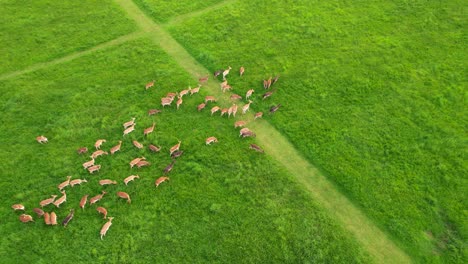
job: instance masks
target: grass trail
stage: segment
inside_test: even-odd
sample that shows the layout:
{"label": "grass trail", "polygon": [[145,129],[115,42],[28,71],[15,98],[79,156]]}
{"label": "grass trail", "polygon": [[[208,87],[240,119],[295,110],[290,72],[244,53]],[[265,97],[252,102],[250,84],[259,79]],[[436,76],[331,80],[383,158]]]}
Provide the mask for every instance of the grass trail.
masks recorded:
{"label": "grass trail", "polygon": [[214,10],[219,9],[223,7],[236,1],[237,0],[226,0],[219,3],[215,4],[203,9],[195,11],[185,14],[178,16],[168,21],[168,22],[164,24],[164,26],[168,26],[179,23],[185,20],[190,18],[199,16],[207,13]]}
{"label": "grass trail", "polygon": [[[269,123],[263,121],[255,123],[252,127],[257,134],[257,140],[264,148],[266,152],[277,160],[297,178],[309,191],[313,197],[327,208],[332,216],[336,217],[356,238],[369,252],[378,263],[411,263],[410,258],[391,241],[386,235],[343,195],[315,168],[304,159],[287,140],[284,136],[274,129]],[[144,31],[150,33],[151,39],[163,49],[189,73],[195,77],[211,74],[200,64],[174,39],[163,28],[148,17],[131,1],[120,0],[115,0]],[[220,92],[218,82],[210,80],[203,86],[215,95],[220,97],[222,102],[227,100],[228,95]]]}
{"label": "grass trail", "polygon": [[119,37],[115,39],[95,46],[89,49],[82,51],[76,52],[66,56],[50,61],[36,64],[21,70],[11,72],[0,75],[0,81],[3,80],[19,76],[28,73],[35,71],[51,66],[62,63],[67,62],[72,60],[89,54],[96,51],[117,45],[124,43],[142,36],[142,32],[135,32],[130,34]]}

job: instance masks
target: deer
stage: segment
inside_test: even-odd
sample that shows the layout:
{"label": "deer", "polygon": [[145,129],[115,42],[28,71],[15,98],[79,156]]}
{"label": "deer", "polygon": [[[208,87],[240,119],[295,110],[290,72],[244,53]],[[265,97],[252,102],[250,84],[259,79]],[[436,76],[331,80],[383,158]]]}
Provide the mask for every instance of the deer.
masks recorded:
{"label": "deer", "polygon": [[200,111],[205,108],[206,104],[207,103],[202,103],[197,106],[197,110]]}
{"label": "deer", "polygon": [[34,208],[33,210],[37,215],[39,217],[43,216],[45,213],[42,209],[38,208]]}
{"label": "deer", "polygon": [[231,100],[241,100],[242,98],[242,96],[236,94],[232,94],[230,97]]}
{"label": "deer", "polygon": [[101,200],[103,197],[107,192],[103,191],[102,190],[102,194],[97,195],[91,198],[89,204],[90,202],[90,206],[91,205]]}
{"label": "deer", "polygon": [[113,181],[109,179],[103,179],[98,181],[100,182],[99,183],[101,186],[113,184],[115,185],[118,183],[115,181]]}
{"label": "deer", "polygon": [[91,160],[84,163],[81,165],[85,168],[83,169],[87,169],[89,167],[93,166],[95,162],[95,160],[93,157]]}
{"label": "deer", "polygon": [[222,74],[223,76],[223,80],[226,80],[226,77],[229,73],[232,68],[233,67],[229,66],[228,69],[224,70]]}
{"label": "deer", "polygon": [[275,84],[278,80],[280,76],[278,75],[273,78],[273,83],[271,84]]}
{"label": "deer", "polygon": [[128,185],[129,182],[135,180],[133,179],[138,179],[141,177],[138,175],[131,175],[127,177],[123,180],[126,186],[127,185]]}
{"label": "deer", "polygon": [[128,193],[120,191],[118,192],[117,193],[118,197],[122,198],[127,200],[127,203],[131,204],[129,203],[131,203],[131,199]]}
{"label": "deer", "polygon": [[73,187],[76,185],[81,185],[83,183],[87,183],[87,180],[85,179],[75,179],[70,181],[70,186]]}
{"label": "deer", "polygon": [[50,225],[57,225],[57,216],[55,212],[51,212],[50,215]]}
{"label": "deer", "polygon": [[82,208],[84,211],[84,208],[87,202],[88,198],[89,195],[88,194],[84,195],[81,199],[79,204],[80,208]]}
{"label": "deer", "polygon": [[55,205],[58,209],[62,203],[66,202],[66,192],[64,191],[60,191],[62,194],[63,195],[52,203]]}
{"label": "deer", "polygon": [[238,122],[237,120],[234,124],[235,129],[236,128],[245,126],[247,123],[247,122],[243,120],[239,120]]}
{"label": "deer", "polygon": [[97,207],[96,210],[99,213],[103,215],[103,219],[106,219],[107,217],[108,212],[107,211],[104,207]]}
{"label": "deer", "polygon": [[87,169],[90,174],[92,174],[96,171],[99,171],[101,167],[101,165],[94,165],[88,168]]}
{"label": "deer", "polygon": [[178,110],[180,106],[183,102],[182,97],[179,96],[177,102],[176,101],[176,106],[177,110]]}
{"label": "deer", "polygon": [[166,94],[167,99],[168,98],[171,98],[173,101],[174,99],[177,95],[178,94],[174,92],[170,92]]}
{"label": "deer", "polygon": [[153,81],[146,84],[145,86],[145,90],[147,90],[152,87],[154,86],[155,80],[153,80]]}
{"label": "deer", "polygon": [[135,129],[135,124],[129,127],[124,130],[123,135],[124,136],[134,131]]}
{"label": "deer", "polygon": [[254,92],[254,89],[251,89],[246,92],[246,97],[244,98],[249,99],[251,97]]}
{"label": "deer", "polygon": [[179,95],[181,98],[186,95],[190,92],[189,89],[185,89],[181,91],[180,90]]}
{"label": "deer", "polygon": [[263,112],[257,112],[254,116],[254,120],[258,118],[262,118],[263,114]]}
{"label": "deer", "polygon": [[108,152],[102,150],[98,150],[94,152],[93,152],[91,156],[92,159],[94,159],[102,155],[108,155]]}
{"label": "deer", "polygon": [[103,236],[105,236],[108,230],[112,224],[113,217],[108,217],[108,222],[106,222],[103,226],[100,231],[101,239],[102,240],[103,240]]}
{"label": "deer", "polygon": [[161,104],[164,109],[165,106],[169,106],[171,105],[173,100],[172,98],[164,97],[162,98],[161,99]]}
{"label": "deer", "polygon": [[174,161],[164,169],[164,174],[168,174],[173,168],[175,163],[175,161]]}
{"label": "deer", "polygon": [[242,66],[241,66],[239,71],[239,75],[242,76],[243,76],[244,72],[245,72],[245,68]]}
{"label": "deer", "polygon": [[230,117],[233,111],[233,106],[229,107],[227,112],[228,114],[228,119]]}
{"label": "deer", "polygon": [[263,85],[264,89],[268,89],[268,81],[267,80],[263,80]]}
{"label": "deer", "polygon": [[162,149],[161,148],[160,146],[156,146],[151,144],[150,143],[149,148],[152,152],[158,152]]}
{"label": "deer", "polygon": [[151,164],[151,163],[145,160],[141,160],[135,165],[139,168],[146,166],[150,166]]}
{"label": "deer", "polygon": [[16,211],[19,210],[20,210],[24,211],[25,209],[24,205],[20,204],[14,204],[13,206],[12,204],[12,209]]}
{"label": "deer", "polygon": [[205,141],[207,146],[208,145],[209,145],[214,142],[215,143],[219,142],[218,141],[217,138],[212,136],[213,137],[208,137]]}
{"label": "deer", "polygon": [[270,108],[270,114],[272,114],[276,112],[281,106],[281,104],[277,104],[279,105],[273,106]]}
{"label": "deer", "polygon": [[209,78],[208,74],[207,76],[206,76],[199,78],[199,82],[202,83],[207,82]]}
{"label": "deer", "polygon": [[236,113],[237,113],[238,107],[235,103],[234,105],[233,103],[232,110],[233,117],[235,117]]}
{"label": "deer", "polygon": [[262,148],[255,144],[250,144],[250,147],[249,148],[261,153],[264,153],[264,150]]}
{"label": "deer", "polygon": [[170,148],[170,154],[171,156],[174,152],[179,150],[181,143],[180,139],[178,142],[179,143]]}
{"label": "deer", "polygon": [[222,89],[228,85],[228,81],[226,80],[224,80],[224,81],[220,83],[220,86],[221,90],[224,90]]}
{"label": "deer", "polygon": [[142,144],[135,140],[132,141],[132,142],[135,147],[139,149],[142,149],[144,146]]}
{"label": "deer", "polygon": [[[230,107],[228,110],[228,108],[225,108],[221,109],[221,116],[222,116],[227,113],[230,115],[229,111]],[[232,109],[231,108],[231,113],[232,113]]]}
{"label": "deer", "polygon": [[78,149],[77,152],[79,154],[83,154],[88,152],[88,148],[86,147],[82,147]]}
{"label": "deer", "polygon": [[34,222],[34,221],[31,215],[23,214],[22,213],[19,217],[19,220],[24,223],[30,222]]}
{"label": "deer", "polygon": [[40,204],[41,208],[43,208],[43,207],[53,203],[55,199],[58,196],[56,195],[51,195],[51,198],[46,199],[41,201]]}
{"label": "deer", "polygon": [[228,91],[232,90],[232,86],[230,85],[226,85],[222,87],[223,94],[224,93],[227,91]]}
{"label": "deer", "polygon": [[70,185],[70,181],[72,176],[67,176],[67,180],[59,184],[58,187],[59,191],[62,191],[62,189]]}
{"label": "deer", "polygon": [[46,143],[48,143],[48,140],[45,136],[41,135],[42,136],[37,136],[36,138],[37,142],[41,144]]}
{"label": "deer", "polygon": [[161,110],[157,109],[151,109],[149,110],[148,111],[148,116],[154,115],[162,112]]}
{"label": "deer", "polygon": [[45,212],[44,215],[44,221],[46,225],[51,225],[50,216],[51,215],[47,212]]}
{"label": "deer", "polygon": [[263,96],[263,100],[264,100],[269,97],[275,92],[273,91],[269,91],[267,92],[264,94],[263,94],[262,98]]}
{"label": "deer", "polygon": [[215,106],[211,108],[211,116],[216,112],[220,110],[220,107],[219,106]]}
{"label": "deer", "polygon": [[157,180],[156,178],[155,185],[157,188],[159,185],[167,180],[169,180],[169,177],[163,176],[161,178],[160,176]]}
{"label": "deer", "polygon": [[216,102],[216,100],[214,96],[205,96],[205,104],[209,102]]}
{"label": "deer", "polygon": [[74,209],[70,209],[70,212],[62,222],[62,224],[64,227],[68,227],[67,226],[72,219],[73,219],[74,215]]}
{"label": "deer", "polygon": [[220,69],[222,70],[218,70],[213,73],[214,78],[215,77],[219,76],[222,72],[224,70]]}
{"label": "deer", "polygon": [[98,139],[94,145],[97,151],[98,150],[99,150],[102,144],[106,142],[106,140],[104,139],[99,139],[99,141]]}
{"label": "deer", "polygon": [[200,89],[202,85],[200,84],[199,83],[198,87],[191,89],[193,88],[189,87],[190,95],[192,95],[199,92]]}
{"label": "deer", "polygon": [[267,88],[268,90],[271,86],[272,82],[272,77],[270,77],[267,81]]}
{"label": "deer", "polygon": [[137,118],[133,117],[132,120],[129,121],[124,123],[123,125],[124,129],[128,129],[127,128],[132,126],[135,125],[135,119]]}
{"label": "deer", "polygon": [[245,104],[242,108],[242,114],[246,114],[247,111],[249,111],[250,105],[253,101],[249,100],[247,104]]}
{"label": "deer", "polygon": [[120,151],[122,143],[123,142],[119,140],[117,145],[111,148],[109,152],[110,152],[110,153],[112,156],[115,152]]}
{"label": "deer", "polygon": [[171,158],[175,159],[180,157],[183,153],[183,151],[177,151],[171,154]]}
{"label": "deer", "polygon": [[147,159],[144,157],[140,157],[142,158],[136,158],[134,159],[129,163],[131,168],[133,168],[136,164],[142,160],[143,160]]}

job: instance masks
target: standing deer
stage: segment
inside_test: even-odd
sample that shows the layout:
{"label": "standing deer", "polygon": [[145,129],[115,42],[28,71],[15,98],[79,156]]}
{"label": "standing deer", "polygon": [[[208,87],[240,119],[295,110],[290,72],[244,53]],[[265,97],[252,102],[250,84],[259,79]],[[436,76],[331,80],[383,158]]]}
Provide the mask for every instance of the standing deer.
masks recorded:
{"label": "standing deer", "polygon": [[36,137],[37,142],[42,144],[44,143],[48,143],[48,139],[44,136],[43,135]]}
{"label": "standing deer", "polygon": [[258,112],[254,115],[254,119],[261,118],[262,118],[263,114],[263,112]]}
{"label": "standing deer", "polygon": [[88,168],[87,168],[89,173],[92,174],[96,171],[99,171],[101,167],[101,165],[94,165],[92,166]]}
{"label": "standing deer", "polygon": [[144,146],[139,142],[135,140],[132,141],[132,142],[135,147],[139,149],[142,149]]}
{"label": "standing deer", "polygon": [[133,179],[138,179],[141,177],[138,175],[132,175],[127,177],[124,179],[125,186],[126,184],[127,186],[129,182],[135,180]]}
{"label": "standing deer", "polygon": [[74,215],[74,209],[70,209],[70,213],[67,216],[63,221],[62,223],[64,227],[68,227],[67,226],[72,219],[73,219]]}
{"label": "standing deer", "polygon": [[164,97],[162,98],[161,99],[161,104],[163,107],[168,106],[170,106],[172,103],[173,99],[168,97]]}
{"label": "standing deer", "polygon": [[223,80],[225,80],[227,75],[228,75],[230,71],[232,68],[233,67],[229,66],[228,69],[224,70],[222,74],[223,76]]}
{"label": "standing deer", "polygon": [[78,149],[77,152],[79,154],[83,154],[88,152],[88,149],[86,147],[82,147]]}
{"label": "standing deer", "polygon": [[154,86],[155,80],[153,80],[153,81],[146,84],[145,89],[147,90],[152,87]]}
{"label": "standing deer", "polygon": [[41,208],[43,208],[43,207],[53,203],[55,199],[58,196],[56,195],[51,195],[51,198],[46,199],[41,201],[40,204]]}
{"label": "standing deer", "polygon": [[131,168],[132,168],[136,165],[142,160],[143,160],[147,159],[144,157],[140,157],[142,158],[136,158],[134,159],[129,163]]}
{"label": "standing deer", "polygon": [[239,72],[240,76],[243,76],[245,70],[243,66],[241,66]]}
{"label": "standing deer", "polygon": [[76,184],[81,185],[83,183],[87,183],[87,180],[85,179],[75,179],[70,181],[70,186],[73,187],[75,186],[73,185],[78,185]]}
{"label": "standing deer", "polygon": [[272,114],[276,112],[281,106],[281,104],[277,104],[279,105],[273,106],[270,108],[270,113]]}
{"label": "standing deer", "polygon": [[88,198],[89,195],[87,194],[85,195],[81,198],[81,199],[79,204],[80,208],[84,209],[85,206],[87,202]]}
{"label": "standing deer", "polygon": [[92,156],[92,160],[86,162],[82,164],[84,168],[85,169],[86,169],[94,165],[95,161],[95,160]]}
{"label": "standing deer", "polygon": [[91,198],[90,201],[90,205],[95,203],[101,200],[103,197],[107,192],[103,191],[102,190],[102,194],[97,195]]}
{"label": "standing deer", "polygon": [[237,94],[232,94],[230,97],[231,100],[241,100],[242,98],[243,97]]}
{"label": "standing deer", "polygon": [[129,204],[131,203],[131,199],[128,193],[120,191],[116,193],[118,194],[117,195],[121,198],[126,199]]}
{"label": "standing deer", "polygon": [[94,159],[102,155],[108,155],[108,152],[102,150],[98,150],[94,152],[93,152],[91,156],[92,159]]}
{"label": "standing deer", "polygon": [[251,97],[254,92],[254,89],[251,89],[247,91],[246,94],[246,99],[250,99],[248,98]]}
{"label": "standing deer", "polygon": [[249,148],[261,153],[264,153],[264,150],[262,148],[255,144],[250,144],[250,147]]}
{"label": "standing deer", "polygon": [[202,85],[200,84],[199,83],[198,87],[191,89],[193,88],[189,87],[190,95],[192,95],[199,92],[200,89]]}
{"label": "standing deer", "polygon": [[163,112],[162,111],[158,109],[152,109],[148,110],[148,116],[149,116],[156,114]]}
{"label": "standing deer", "polygon": [[99,183],[101,186],[113,184],[114,185],[118,184],[116,183],[118,182],[109,179],[101,179],[103,180],[99,180]]}
{"label": "standing deer", "polygon": [[101,240],[103,240],[103,236],[105,236],[108,230],[112,224],[113,217],[108,217],[108,222],[105,223],[101,229],[100,233],[101,237]]}
{"label": "standing deer", "polygon": [[180,106],[183,102],[182,98],[183,97],[179,96],[177,102],[176,101],[176,106],[177,110],[178,110]]}
{"label": "standing deer", "polygon": [[66,193],[65,191],[61,191],[62,194],[63,195],[52,203],[55,205],[58,209],[59,207],[62,203],[66,202]]}
{"label": "standing deer", "polygon": [[245,114],[246,114],[246,113],[249,109],[250,105],[252,102],[250,99],[249,102],[242,107],[242,113]]}
{"label": "standing deer", "polygon": [[50,215],[50,225],[57,225],[57,216],[55,212],[51,212]]}
{"label": "standing deer", "polygon": [[207,145],[208,145],[214,142],[217,143],[218,141],[216,137],[209,137],[205,140],[206,144]]}
{"label": "standing deer", "polygon": [[219,106],[215,106],[211,108],[211,115],[212,115],[216,112],[220,110],[220,107]]}
{"label": "standing deer", "polygon": [[70,181],[72,176],[67,176],[67,180],[59,184],[58,187],[59,191],[62,191],[62,189],[70,185]]}
{"label": "standing deer", "polygon": [[106,142],[106,140],[104,139],[99,139],[99,141],[98,139],[94,145],[97,151],[98,150],[99,150],[102,144]]}
{"label": "standing deer", "polygon": [[129,127],[124,130],[123,135],[124,136],[134,131],[135,129],[135,124],[133,124],[133,125]]}
{"label": "standing deer", "polygon": [[120,150],[122,142],[122,141],[119,140],[118,142],[120,142],[115,146],[110,149],[110,151],[111,155],[112,155],[116,152]]}
{"label": "standing deer", "polygon": [[163,177],[159,177],[157,180],[156,178],[155,185],[157,187],[162,183],[167,180],[169,180],[169,177],[161,176]]}
{"label": "standing deer", "polygon": [[140,168],[142,167],[151,165],[151,163],[145,160],[141,160],[135,165],[139,168]]}
{"label": "standing deer", "polygon": [[38,208],[34,208],[33,210],[38,216],[39,217],[43,216],[45,213],[42,209]]}
{"label": "standing deer", "polygon": [[171,156],[174,152],[179,150],[181,143],[180,139],[178,142],[179,143],[170,148],[170,154]]}
{"label": "standing deer", "polygon": [[207,103],[202,103],[197,106],[197,110],[200,111],[205,108],[206,104]]}
{"label": "standing deer", "polygon": [[243,120],[239,120],[238,122],[237,120],[234,124],[235,129],[236,128],[245,126],[247,123],[247,122]]}
{"label": "standing deer", "polygon": [[160,146],[156,146],[151,144],[150,143],[149,148],[152,152],[158,152],[162,149],[161,148]]}
{"label": "standing deer", "polygon": [[207,76],[206,76],[199,78],[199,82],[202,83],[207,82],[209,78],[208,74]]}
{"label": "standing deer", "polygon": [[103,219],[106,219],[107,217],[107,213],[108,213],[106,209],[103,207],[97,207],[96,209],[98,212],[99,213],[103,215]]}
{"label": "standing deer", "polygon": [[129,121],[124,123],[123,125],[124,129],[128,129],[126,128],[133,126],[135,123],[135,117],[133,117],[132,120]]}
{"label": "standing deer", "polygon": [[216,100],[214,96],[206,96],[205,99],[205,104],[209,102],[216,102]]}

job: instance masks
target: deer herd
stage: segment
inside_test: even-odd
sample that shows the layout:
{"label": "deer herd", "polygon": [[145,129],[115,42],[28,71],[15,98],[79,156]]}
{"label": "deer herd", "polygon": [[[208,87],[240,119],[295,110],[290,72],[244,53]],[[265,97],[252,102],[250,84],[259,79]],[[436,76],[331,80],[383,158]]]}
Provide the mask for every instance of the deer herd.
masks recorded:
{"label": "deer herd", "polygon": [[[67,190],[72,193],[72,189],[66,189],[89,182],[85,179],[72,179],[72,176],[66,176],[66,180],[57,185],[58,191],[62,195],[52,194],[47,198],[39,202],[40,208],[32,208],[38,218],[43,217],[45,225],[57,225],[57,212],[61,205],[67,202]],[[101,164],[95,164],[97,158],[108,153],[100,148],[108,144],[106,139],[97,139],[94,145],[95,151],[90,155],[91,159],[82,164],[83,168],[91,174],[101,171]],[[202,86],[200,83],[196,88],[189,87],[179,92],[172,92],[161,98],[161,107],[170,106],[177,96],[176,106],[178,110],[183,103],[183,96],[190,94],[191,96],[199,92]],[[157,178],[154,183],[156,187],[169,180],[167,176],[172,170],[177,160],[184,153],[180,149],[182,143],[179,139],[177,143],[168,149],[172,161],[163,171],[163,176]],[[229,107],[224,108],[216,105],[211,107],[211,116],[218,112],[222,118],[226,113],[228,117],[236,117],[238,106],[235,102]],[[88,199],[89,194],[83,195],[79,202],[79,207],[84,210],[87,203],[91,206],[101,201],[108,192],[103,189],[100,193]],[[106,220],[100,231],[100,236],[102,240],[112,224],[113,217],[107,217],[108,210],[102,206],[98,206],[94,209]],[[226,79],[232,69],[230,65],[227,69],[215,71],[214,77],[222,76],[221,89],[223,93],[233,89]],[[234,122],[234,128],[240,128],[239,137],[256,137],[255,133],[245,126],[249,123],[243,119]],[[144,156],[133,158],[129,163],[130,168],[150,166],[151,164]],[[243,116],[248,112],[253,101],[251,99],[255,89],[249,89],[245,95],[246,103],[241,107]],[[134,117],[123,124],[123,137],[135,131],[136,118]],[[197,106],[197,110],[202,111],[208,104],[217,103],[216,96],[206,95],[202,103]],[[67,227],[76,214],[73,207],[62,222],[63,227]],[[278,81],[279,76],[263,80],[263,87],[267,90]],[[100,186],[113,185],[119,185],[119,181],[111,179],[101,179],[97,181]],[[122,191],[117,191],[116,196],[131,204],[131,199],[129,193]],[[23,213],[18,217],[22,223],[34,222],[32,215]],[[136,179],[140,179],[140,175],[130,175],[121,180],[126,186]],[[121,149],[122,139],[114,146],[109,151],[112,156]],[[143,136],[146,137],[155,130],[155,122],[151,126],[143,130]],[[26,211],[25,205],[15,203],[11,208],[15,211]],[[218,138],[211,136],[205,139],[206,146],[218,142]],[[159,153],[163,147],[149,144],[148,149],[152,152]],[[264,153],[263,149],[255,144],[250,144],[249,148],[260,153]],[[42,135],[35,138],[39,144],[48,143],[48,139]],[[263,101],[274,94],[274,90],[270,90],[261,96]],[[237,101],[242,100],[242,96],[233,93],[230,97],[231,101]],[[132,144],[139,149],[143,149],[145,145],[133,139]],[[275,113],[282,105],[278,104],[268,109],[271,114]],[[148,116],[154,115],[163,112],[158,109],[149,109]],[[82,147],[77,150],[78,155],[88,153],[88,147]],[[155,79],[145,85],[145,91],[155,86]],[[209,76],[199,77],[199,82],[204,83],[208,81]],[[256,112],[253,120],[263,117],[263,112]],[[239,75],[244,76],[245,68],[240,66]],[[51,209],[52,204],[55,209]]]}

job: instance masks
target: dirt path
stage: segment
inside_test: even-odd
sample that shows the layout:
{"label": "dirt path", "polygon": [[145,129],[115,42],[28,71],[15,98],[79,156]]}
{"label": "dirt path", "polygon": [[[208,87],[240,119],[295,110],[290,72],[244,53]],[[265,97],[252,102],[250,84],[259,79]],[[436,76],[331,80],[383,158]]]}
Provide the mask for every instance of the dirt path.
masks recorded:
{"label": "dirt path", "polygon": [[[339,192],[335,186],[313,166],[304,159],[287,139],[266,121],[252,122],[251,128],[257,133],[257,143],[264,148],[266,152],[287,168],[310,193],[313,198],[327,209],[331,215],[340,221],[346,229],[350,231],[378,263],[411,263],[410,258],[401,250],[371,221],[343,195]],[[164,50],[188,72],[196,78],[212,74],[200,64],[167,32],[144,13],[132,1],[124,0],[115,0],[137,24],[143,30],[149,33],[150,38]],[[221,98],[221,101],[228,102],[228,94],[222,94],[219,88],[219,83],[211,79],[201,88],[209,90],[211,94]],[[185,15],[181,18],[172,20],[172,23],[195,14],[206,13],[206,8],[204,10]]]}
{"label": "dirt path", "polygon": [[226,0],[210,6],[200,10],[195,11],[185,14],[178,16],[168,21],[167,23],[163,24],[163,26],[168,26],[176,24],[193,17],[197,17],[204,14],[214,10],[219,9],[223,7],[236,1],[237,0]]}
{"label": "dirt path", "polygon": [[79,57],[87,55],[93,52],[124,43],[142,36],[143,34],[140,32],[136,32],[130,34],[119,37],[115,39],[98,45],[84,51],[76,52],[60,58],[46,62],[35,64],[24,69],[7,73],[0,75],[0,81],[3,80],[19,76],[20,75],[28,73],[48,67],[54,65],[70,61]]}

